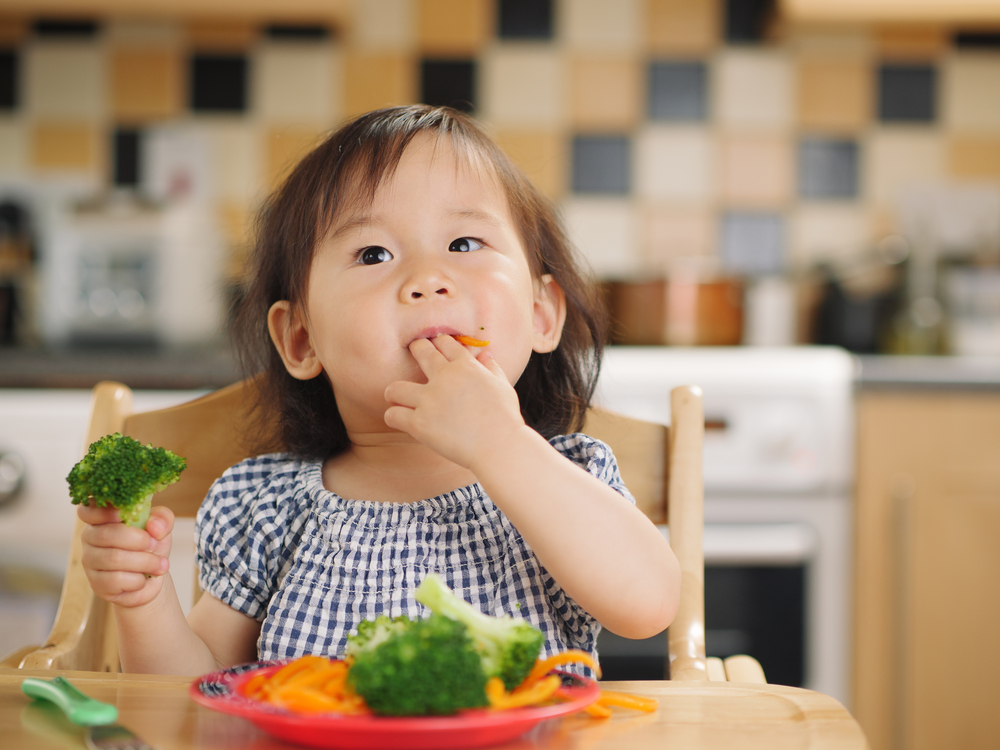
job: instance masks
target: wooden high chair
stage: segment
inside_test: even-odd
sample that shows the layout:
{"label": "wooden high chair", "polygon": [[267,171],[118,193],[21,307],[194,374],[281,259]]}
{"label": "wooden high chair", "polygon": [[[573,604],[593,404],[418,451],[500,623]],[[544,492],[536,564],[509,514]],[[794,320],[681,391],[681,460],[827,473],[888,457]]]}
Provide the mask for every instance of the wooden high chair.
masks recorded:
{"label": "wooden high chair", "polygon": [[[669,522],[671,544],[679,560],[682,573],[680,610],[668,633],[669,670],[671,679],[764,682],[763,671],[752,657],[736,656],[726,660],[706,659],[704,641],[704,579],[702,545],[702,439],[704,427],[700,389],[688,386],[674,389],[671,394],[672,428],[637,420],[594,407],[588,413],[584,432],[611,445],[623,476],[639,507],[655,523]],[[249,424],[249,407],[252,384],[244,380],[191,402],[153,412],[132,413],[132,392],[121,383],[103,382],[95,386],[86,446],[106,434],[120,432],[186,456],[188,467],[179,481],[154,497],[154,504],[169,506],[178,517],[194,517],[212,482],[230,466],[252,455],[244,446]],[[81,563],[83,523],[77,520],[56,620],[45,646],[23,648],[0,661],[2,667],[120,672],[115,624],[111,606],[92,593]]]}

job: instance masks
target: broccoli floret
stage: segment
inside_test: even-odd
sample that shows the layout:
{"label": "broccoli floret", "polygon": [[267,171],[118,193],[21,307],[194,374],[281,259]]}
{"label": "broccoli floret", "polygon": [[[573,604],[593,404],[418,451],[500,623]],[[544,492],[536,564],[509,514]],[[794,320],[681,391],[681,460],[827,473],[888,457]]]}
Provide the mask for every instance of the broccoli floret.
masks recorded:
{"label": "broccoli floret", "polygon": [[361,622],[358,627],[357,633],[349,635],[345,653],[346,657],[357,657],[360,653],[374,649],[394,634],[404,632],[411,623],[410,619],[404,615],[394,618],[385,615],[381,615],[372,620],[366,620]]}
{"label": "broccoli floret", "polygon": [[124,524],[143,529],[150,513],[152,495],[178,480],[182,471],[186,468],[186,460],[165,449],[142,444],[135,439],[116,433],[101,438],[90,445],[88,452],[73,468],[67,477],[73,504],[86,504],[92,499],[98,507],[116,507]]}
{"label": "broccoli floret", "polygon": [[[384,618],[382,623],[375,621],[367,640],[356,648],[348,676],[349,683],[375,713],[394,716],[449,715],[463,709],[486,706],[487,701],[482,663],[464,624],[443,616],[434,615],[425,619],[402,623]],[[373,643],[379,636],[385,636],[381,642]]]}
{"label": "broccoli floret", "polygon": [[498,676],[508,690],[513,690],[528,675],[540,653],[544,640],[543,633],[523,619],[511,617],[492,617],[484,614],[467,602],[457,597],[436,574],[428,574],[415,592],[415,599],[429,608],[434,614],[441,615],[464,624],[481,658],[485,677]]}

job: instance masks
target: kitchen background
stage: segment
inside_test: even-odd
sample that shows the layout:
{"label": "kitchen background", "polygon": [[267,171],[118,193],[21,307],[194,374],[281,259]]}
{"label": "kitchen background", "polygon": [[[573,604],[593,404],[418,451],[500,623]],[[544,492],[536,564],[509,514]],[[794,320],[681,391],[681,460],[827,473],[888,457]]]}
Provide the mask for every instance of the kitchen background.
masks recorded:
{"label": "kitchen background", "polygon": [[[7,343],[201,342],[217,334],[226,295],[240,280],[256,210],[294,162],[343,118],[380,106],[421,101],[454,104],[474,112],[545,193],[560,204],[572,237],[603,280],[618,320],[617,339],[627,343],[838,343],[857,351],[1000,353],[1000,33],[977,25],[796,23],[768,0],[518,0],[374,0],[334,6],[339,13],[320,24],[10,16],[0,19],[0,200],[8,201],[0,212],[0,334]],[[664,303],[666,278],[697,288],[702,303]]]}
{"label": "kitchen background", "polygon": [[[562,210],[571,235],[604,285],[618,344],[686,345],[611,349],[602,382],[602,398],[634,416],[669,422],[666,392],[681,381],[705,386],[707,641],[720,656],[746,649],[759,656],[770,679],[825,690],[850,706],[876,750],[995,745],[1000,606],[1000,472],[1000,0],[353,0],[171,0],[90,0],[93,16],[80,16],[76,0],[3,0],[0,10],[0,653],[46,637],[74,524],[61,479],[80,454],[91,385],[109,377],[137,387],[137,408],[156,408],[191,398],[239,377],[222,335],[229,303],[238,296],[255,214],[296,160],[343,119],[383,105],[424,101],[468,108]],[[603,644],[606,661],[662,674],[662,641]]]}

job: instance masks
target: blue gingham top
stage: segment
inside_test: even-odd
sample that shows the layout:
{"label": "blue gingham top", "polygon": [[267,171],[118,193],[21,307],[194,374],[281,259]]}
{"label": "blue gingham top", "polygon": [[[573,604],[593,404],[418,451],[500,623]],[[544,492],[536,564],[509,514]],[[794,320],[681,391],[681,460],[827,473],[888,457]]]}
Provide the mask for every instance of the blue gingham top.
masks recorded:
{"label": "blue gingham top", "polygon": [[[437,572],[457,594],[490,615],[519,615],[545,633],[544,656],[574,647],[596,655],[596,641],[601,625],[563,592],[511,523],[476,483],[417,503],[392,503],[346,500],[323,487],[321,461],[306,461],[281,453],[250,458],[228,469],[213,485],[197,516],[195,533],[200,588],[238,611],[263,622],[257,649],[260,659],[295,657],[305,654],[343,655],[347,637],[362,621],[380,615],[422,617],[427,611],[414,600],[413,592],[428,572]],[[565,456],[634,502],[622,481],[610,447],[581,433],[552,438],[551,444]]]}

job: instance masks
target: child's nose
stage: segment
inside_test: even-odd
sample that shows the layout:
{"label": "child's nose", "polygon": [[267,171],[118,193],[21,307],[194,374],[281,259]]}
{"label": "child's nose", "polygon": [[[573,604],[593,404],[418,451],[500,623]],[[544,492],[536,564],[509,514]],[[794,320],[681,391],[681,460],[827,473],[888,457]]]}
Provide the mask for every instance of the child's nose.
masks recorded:
{"label": "child's nose", "polygon": [[444,297],[451,296],[454,291],[454,283],[437,269],[424,267],[415,272],[403,289],[403,296],[407,301],[411,301],[439,296]]}

